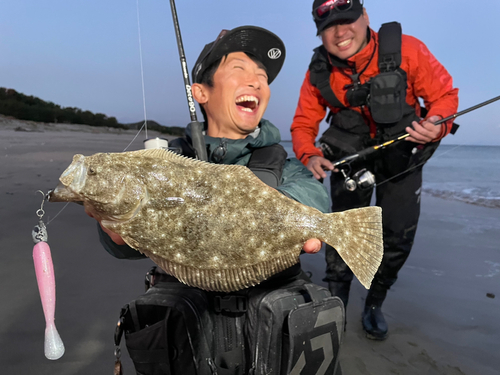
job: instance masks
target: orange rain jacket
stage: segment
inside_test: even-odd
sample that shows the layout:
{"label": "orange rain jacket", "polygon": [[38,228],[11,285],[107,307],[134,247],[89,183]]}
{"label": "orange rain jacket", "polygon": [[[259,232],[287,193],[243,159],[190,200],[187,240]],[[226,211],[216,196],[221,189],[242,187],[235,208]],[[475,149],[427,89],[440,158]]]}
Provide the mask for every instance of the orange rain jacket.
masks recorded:
{"label": "orange rain jacket", "polygon": [[[401,67],[407,74],[408,85],[406,99],[407,103],[415,108],[417,114],[421,113],[418,98],[422,98],[425,106],[428,110],[427,118],[436,114],[442,118],[455,114],[458,107],[458,89],[453,87],[451,76],[422,42],[412,36],[402,35],[402,58]],[[319,131],[319,125],[325,116],[327,107],[331,109],[335,114],[340,108],[333,108],[321,95],[320,91],[310,83],[310,71],[308,69],[301,89],[298,104],[291,129],[293,148],[298,159],[306,165],[311,155],[323,156],[322,151],[314,145]],[[370,40],[367,46],[360,52],[348,59],[348,63],[354,65],[359,73],[368,63],[370,64],[360,77],[360,82],[364,83],[379,73],[378,62],[378,34],[370,29]],[[348,107],[345,86],[352,84],[350,77],[352,71],[348,69],[341,73],[342,68],[334,67],[330,79],[330,84],[335,94],[342,104]],[[453,121],[451,120],[442,124],[441,132],[436,141],[442,138],[450,132]],[[373,138],[376,132],[376,126],[371,117],[369,110],[365,107],[363,115],[370,121],[370,132]],[[361,107],[350,107],[358,112],[362,111]],[[374,48],[377,49],[370,62]]]}

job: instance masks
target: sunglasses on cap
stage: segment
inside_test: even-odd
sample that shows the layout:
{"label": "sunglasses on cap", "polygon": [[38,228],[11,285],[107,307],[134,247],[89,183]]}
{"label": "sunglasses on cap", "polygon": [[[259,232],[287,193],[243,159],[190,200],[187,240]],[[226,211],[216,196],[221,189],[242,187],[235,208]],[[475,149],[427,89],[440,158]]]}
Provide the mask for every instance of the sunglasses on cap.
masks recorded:
{"label": "sunglasses on cap", "polygon": [[[313,11],[313,16],[316,21],[321,21],[327,19],[333,11],[339,12],[343,12],[347,11],[351,9],[353,5],[353,0],[328,0],[323,3],[317,7]],[[361,0],[361,5],[364,2]]]}

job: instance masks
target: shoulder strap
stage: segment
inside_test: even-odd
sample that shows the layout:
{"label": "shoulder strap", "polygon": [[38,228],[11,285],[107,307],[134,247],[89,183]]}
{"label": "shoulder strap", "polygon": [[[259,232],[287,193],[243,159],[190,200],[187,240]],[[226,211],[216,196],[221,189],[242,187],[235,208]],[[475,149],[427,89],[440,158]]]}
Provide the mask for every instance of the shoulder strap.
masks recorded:
{"label": "shoulder strap", "polygon": [[327,56],[327,52],[322,45],[314,49],[314,53],[309,66],[311,84],[319,90],[322,96],[331,106],[339,108],[346,108],[339,100],[332,90],[330,83],[330,77],[333,67],[328,61]]}
{"label": "shoulder strap", "polygon": [[196,158],[196,152],[192,145],[186,138],[182,137],[181,138],[177,138],[171,141],[169,141],[169,150],[182,155],[193,158]]}
{"label": "shoulder strap", "polygon": [[254,149],[247,166],[261,180],[268,185],[274,188],[278,187],[281,183],[283,169],[287,158],[287,153],[281,144],[275,144],[270,146]]}
{"label": "shoulder strap", "polygon": [[[270,146],[253,149],[252,154],[248,163],[247,166],[257,177],[270,186],[275,188],[281,184],[282,174],[285,162],[287,158],[287,153],[280,144],[275,144]],[[188,157],[196,158],[196,153],[189,141],[184,138],[179,138],[172,140],[169,144],[169,150]]]}
{"label": "shoulder strap", "polygon": [[379,55],[378,64],[381,73],[394,71],[401,66],[401,53],[402,31],[401,24],[397,22],[389,22],[382,25],[379,31]]}

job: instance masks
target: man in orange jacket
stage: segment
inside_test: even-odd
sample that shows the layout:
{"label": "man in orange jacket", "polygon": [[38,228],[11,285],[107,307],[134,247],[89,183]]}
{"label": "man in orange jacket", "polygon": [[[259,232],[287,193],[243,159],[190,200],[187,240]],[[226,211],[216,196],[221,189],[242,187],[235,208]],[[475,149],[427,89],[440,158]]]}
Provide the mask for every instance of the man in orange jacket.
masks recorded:
{"label": "man in orange jacket", "polygon": [[[368,338],[382,340],[387,337],[388,327],[381,310],[387,291],[394,282],[412,247],[419,217],[423,164],[430,157],[442,138],[452,131],[452,121],[434,125],[439,120],[456,113],[458,105],[458,89],[453,88],[451,76],[421,41],[407,35],[402,35],[400,25],[393,22],[378,33],[369,28],[369,18],[362,0],[314,0],[313,15],[322,44],[316,49],[302,86],[298,104],[291,129],[293,147],[296,155],[319,180],[326,177],[325,170],[331,170],[331,195],[333,212],[370,205],[374,186],[348,191],[346,182],[347,178],[356,179],[358,171],[368,170],[374,174],[376,182],[376,205],[382,206],[384,235],[384,257],[366,298],[362,319],[363,326]],[[328,246],[326,250],[327,269],[325,278],[333,295],[339,296],[346,306],[353,274],[334,249]],[[404,133],[411,135],[406,140],[373,154],[365,160],[354,162],[340,173],[331,162],[365,148],[386,141]],[[315,146],[320,122],[325,118],[327,108],[331,111],[328,119],[330,126],[321,139],[321,149]],[[420,107],[419,97],[423,100],[425,109]]]}

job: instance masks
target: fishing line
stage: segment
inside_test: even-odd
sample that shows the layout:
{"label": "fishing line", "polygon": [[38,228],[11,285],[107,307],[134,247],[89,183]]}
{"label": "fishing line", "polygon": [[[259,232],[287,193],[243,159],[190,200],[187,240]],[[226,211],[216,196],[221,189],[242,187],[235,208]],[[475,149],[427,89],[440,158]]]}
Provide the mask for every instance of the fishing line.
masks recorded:
{"label": "fishing line", "polygon": [[130,143],[126,146],[123,152],[127,150],[139,135],[144,128],[145,130],[145,135],[146,139],[148,138],[147,129],[147,120],[146,99],[145,90],[144,69],[143,65],[142,42],[140,22],[139,0],[136,1],[137,18],[138,32],[139,48],[140,66],[141,74],[142,94],[143,102],[144,122],[142,126],[137,133]]}
{"label": "fishing line", "polygon": [[[48,226],[61,212],[65,209],[70,202],[67,202],[61,209],[52,219],[48,220],[46,225]],[[50,190],[48,194],[47,192],[47,196],[50,192]]]}
{"label": "fishing line", "polygon": [[145,86],[144,73],[143,62],[142,43],[141,28],[140,23],[139,0],[136,1],[137,15],[138,30],[139,50],[140,59],[141,77],[142,91],[143,101],[144,123],[139,132],[145,127],[146,140],[148,136],[147,133],[147,118],[146,103]]}

